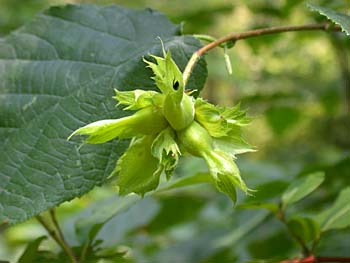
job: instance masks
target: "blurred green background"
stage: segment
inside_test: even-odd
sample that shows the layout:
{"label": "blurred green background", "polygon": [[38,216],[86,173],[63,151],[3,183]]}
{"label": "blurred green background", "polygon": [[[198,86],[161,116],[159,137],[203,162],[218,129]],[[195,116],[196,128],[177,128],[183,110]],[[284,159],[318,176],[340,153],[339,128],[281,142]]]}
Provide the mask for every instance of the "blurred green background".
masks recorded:
{"label": "blurred green background", "polygon": [[[298,213],[307,215],[330,204],[341,188],[350,185],[350,116],[346,105],[345,88],[350,89],[349,64],[350,40],[344,34],[319,32],[300,32],[267,36],[240,41],[229,51],[234,74],[229,75],[226,70],[223,51],[219,49],[212,51],[206,56],[209,74],[202,96],[214,103],[229,106],[240,102],[253,118],[253,122],[246,130],[246,138],[260,151],[242,156],[237,160],[242,174],[250,187],[259,190],[256,195],[259,200],[274,199],[296,177],[317,170],[325,170],[327,178],[322,188],[295,208]],[[298,248],[278,221],[259,210],[246,211],[233,208],[228,198],[208,186],[199,186],[165,193],[146,198],[127,212],[115,218],[105,226],[99,237],[107,244],[129,249],[130,257],[139,262],[243,262],[250,259],[261,259],[279,256],[287,257],[297,255]],[[174,22],[183,24],[184,33],[206,34],[219,37],[231,32],[237,32],[262,27],[281,25],[300,25],[324,20],[320,16],[308,10],[303,0],[253,0],[249,1],[237,0],[166,0],[101,1],[29,0],[0,0],[0,38],[5,36],[31,19],[40,11],[50,6],[70,3],[119,4],[127,7],[138,8],[150,7],[164,13]],[[13,227],[0,229],[0,259],[16,261],[26,242],[46,233],[34,220]],[[73,223],[87,207],[115,195],[115,188],[105,186],[94,190],[87,196],[59,206],[58,212],[69,242],[74,245]],[[326,254],[350,256],[347,245],[350,241],[349,231],[329,232],[322,240],[317,251]],[[207,169],[201,161],[189,158],[184,160],[175,175],[180,177]],[[349,12],[350,0],[329,1],[315,0],[310,2],[345,12]],[[52,242],[48,241],[43,244],[52,249],[58,249]],[[243,203],[248,197],[241,195],[238,203]]]}

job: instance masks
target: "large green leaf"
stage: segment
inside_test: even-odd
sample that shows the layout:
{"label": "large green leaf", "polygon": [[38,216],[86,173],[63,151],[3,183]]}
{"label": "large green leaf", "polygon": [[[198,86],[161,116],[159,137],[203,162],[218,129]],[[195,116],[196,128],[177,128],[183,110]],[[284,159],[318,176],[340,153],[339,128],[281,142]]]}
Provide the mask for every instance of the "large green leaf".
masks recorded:
{"label": "large green leaf", "polygon": [[310,174],[293,182],[285,191],[282,196],[282,206],[285,207],[290,204],[294,203],[300,200],[308,195],[316,189],[317,189],[320,184],[324,181],[324,173],[322,172],[316,172],[311,174]]}
{"label": "large green leaf", "polygon": [[311,4],[308,4],[309,8],[325,16],[335,23],[338,24],[347,35],[350,35],[350,16],[345,14],[334,11],[334,10],[319,6]]}
{"label": "large green leaf", "polygon": [[344,228],[350,226],[350,202],[349,204],[350,196],[350,189],[349,187],[342,190],[334,204],[328,209],[319,214],[316,218],[316,220],[319,224],[322,232],[333,229],[339,229]]}
{"label": "large green leaf", "polygon": [[[200,46],[199,42],[191,36],[179,36],[179,26],[172,24],[161,14],[152,10],[135,11],[115,6],[102,7],[91,5],[68,5],[63,7],[54,7],[38,15],[33,21],[6,37],[0,40],[0,135],[2,139],[0,143],[0,223],[7,221],[12,224],[25,220],[49,208],[82,195],[97,185],[102,184],[115,166],[116,161],[125,149],[126,143],[118,141],[101,145],[80,145],[74,142],[67,142],[66,138],[77,128],[96,120],[121,117],[122,111],[115,107],[114,88],[122,90],[143,89],[154,89],[155,85],[150,78],[152,74],[142,61],[142,57],[150,53],[161,55],[161,46],[158,37],[162,39],[166,48],[170,47],[175,61],[182,70],[192,52]],[[206,72],[204,61],[200,61],[189,83],[189,88],[201,89],[205,80]]]}

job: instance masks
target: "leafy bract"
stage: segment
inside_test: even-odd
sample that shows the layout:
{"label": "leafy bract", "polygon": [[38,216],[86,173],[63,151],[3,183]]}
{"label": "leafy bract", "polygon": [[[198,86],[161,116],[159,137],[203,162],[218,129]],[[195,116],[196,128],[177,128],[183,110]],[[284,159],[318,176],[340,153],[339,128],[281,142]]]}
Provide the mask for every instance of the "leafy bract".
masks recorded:
{"label": "leafy bract", "polygon": [[155,134],[163,129],[168,125],[165,119],[159,110],[155,109],[152,107],[147,107],[140,110],[136,113],[130,116],[118,119],[110,119],[98,121],[92,123],[78,129],[71,134],[68,139],[76,135],[87,135],[86,143],[95,144],[104,143],[109,141],[117,137],[121,139],[144,135]]}
{"label": "leafy bract", "polygon": [[212,151],[210,155],[206,156],[205,159],[208,164],[211,175],[212,174],[215,185],[218,190],[228,195],[235,204],[236,200],[236,193],[235,186],[237,186],[246,193],[250,190],[242,179],[238,168],[234,162],[233,163],[232,157],[223,152],[219,151]]}
{"label": "leafy bract", "polygon": [[[119,103],[134,106],[137,110],[133,115],[113,121],[109,120],[104,120],[87,125],[75,131],[70,137],[79,134],[88,135],[86,143],[102,143],[115,138],[128,138],[132,139],[130,146],[119,160],[117,166],[112,175],[118,175],[117,184],[122,195],[134,192],[142,195],[157,188],[161,173],[165,171],[168,180],[176,167],[181,150],[198,157],[204,158],[208,165],[214,184],[218,190],[226,194],[235,202],[236,198],[236,185],[247,193],[249,189],[241,177],[238,168],[234,162],[235,154],[253,150],[242,138],[240,127],[248,123],[249,119],[245,117],[245,112],[240,110],[239,105],[230,108],[215,106],[199,98],[195,98],[185,92],[178,79],[182,79],[182,75],[171,55],[170,50],[166,53],[164,48],[163,52],[164,58],[153,56],[157,63],[145,61],[152,70],[155,75],[154,79],[160,92],[159,93],[143,91],[139,97],[137,90],[133,92],[117,92],[116,100],[121,99]],[[157,96],[161,99],[153,100]],[[109,125],[103,125],[105,121]]]}
{"label": "leafy bract", "polygon": [[340,192],[338,197],[334,204],[329,208],[317,215],[315,219],[319,223],[322,232],[327,231],[333,229],[341,229],[350,226],[350,202],[349,204],[350,196],[350,188],[345,188]]}
{"label": "leafy bract", "polygon": [[154,74],[154,77],[152,77],[161,93],[165,96],[162,107],[164,116],[167,120],[172,128],[176,130],[181,130],[187,127],[194,119],[194,106],[193,99],[184,92],[184,87],[182,73],[179,69],[174,60],[172,59],[170,49],[166,53],[163,46],[163,57],[151,55],[157,63],[154,63],[145,59],[144,61],[152,70]]}
{"label": "leafy bract", "polygon": [[160,174],[161,174],[162,170],[159,166],[159,160],[152,155],[151,146],[155,137],[152,136],[145,136],[138,139],[133,139],[129,147],[118,161],[114,174],[118,174],[117,184],[119,187],[119,194],[124,195],[134,192],[143,195],[147,192],[153,190],[158,186]]}
{"label": "leafy bract", "polygon": [[196,113],[195,118],[201,125],[207,129],[211,136],[216,137],[222,137],[232,135],[232,133],[236,133],[237,136],[240,135],[240,131],[239,127],[248,124],[251,120],[245,116],[245,112],[240,110],[240,106],[239,104],[231,108],[216,106],[200,98],[196,99],[195,107]]}
{"label": "leafy bract", "polygon": [[[118,140],[101,145],[86,145],[82,148],[74,141],[67,142],[66,138],[77,128],[101,119],[115,119],[128,114],[115,107],[114,90],[155,89],[155,85],[150,78],[152,73],[142,62],[143,57],[148,58],[149,53],[161,55],[162,49],[158,36],[163,40],[165,48],[171,47],[173,58],[180,69],[183,69],[192,53],[199,48],[200,43],[191,36],[179,36],[180,27],[171,23],[166,17],[154,10],[135,11],[116,6],[68,5],[63,7],[54,7],[38,15],[34,20],[18,30],[0,40],[0,134],[2,139],[0,143],[0,223],[7,221],[12,224],[25,220],[49,208],[88,192],[95,186],[102,184],[113,169],[118,158],[125,150],[127,143]],[[186,88],[201,90],[206,76],[206,69],[202,60],[195,69]]]}
{"label": "leafy bract", "polygon": [[182,74],[178,67],[171,58],[171,53],[169,49],[165,54],[165,50],[163,48],[163,53],[164,57],[154,56],[156,55],[151,55],[152,58],[155,59],[156,63],[147,60],[143,60],[148,64],[148,67],[152,69],[155,76],[151,78],[154,79],[157,86],[162,93],[166,95],[170,93],[174,93],[174,91],[179,95],[177,96],[182,96],[183,90],[184,89],[183,82]]}
{"label": "leafy bract", "polygon": [[256,149],[250,145],[240,136],[223,136],[225,137],[215,138],[213,139],[213,143],[215,148],[220,149],[218,150],[228,153],[233,159],[238,154],[246,153],[247,152],[252,152],[256,151]]}
{"label": "leafy bract", "polygon": [[235,177],[229,174],[218,174],[215,181],[217,189],[221,192],[227,195],[231,198],[232,202],[235,203],[237,199],[237,195],[235,187],[237,185],[239,185]]}
{"label": "leafy bract", "polygon": [[308,4],[308,7],[312,10],[316,11],[322,15],[326,16],[328,18],[335,23],[338,24],[347,35],[350,35],[350,16],[342,13],[337,12],[331,9],[312,4]]}
{"label": "leafy bract", "polygon": [[310,174],[293,182],[285,191],[282,196],[282,207],[286,207],[288,205],[296,202],[308,195],[316,189],[317,189],[320,184],[324,181],[324,173],[322,172],[317,172]]}
{"label": "leafy bract", "polygon": [[164,168],[165,172],[168,177],[172,174],[178,162],[179,156],[181,154],[178,146],[175,140],[175,134],[173,130],[169,127],[161,132],[159,134],[153,142],[151,147],[152,155],[158,159]]}
{"label": "leafy bract", "polygon": [[136,89],[138,90],[128,91],[121,91],[115,90],[116,94],[114,98],[118,101],[118,105],[126,105],[128,106],[123,109],[126,110],[138,110],[147,107],[156,105],[159,106],[163,103],[164,97],[163,95],[157,92],[153,91],[148,91],[142,90]]}

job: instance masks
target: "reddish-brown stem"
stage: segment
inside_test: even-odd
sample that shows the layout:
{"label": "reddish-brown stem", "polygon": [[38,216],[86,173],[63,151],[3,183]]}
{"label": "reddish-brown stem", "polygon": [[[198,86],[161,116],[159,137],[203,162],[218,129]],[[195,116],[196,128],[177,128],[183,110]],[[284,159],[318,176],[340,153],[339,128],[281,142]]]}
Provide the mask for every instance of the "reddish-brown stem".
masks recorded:
{"label": "reddish-brown stem", "polygon": [[350,258],[342,257],[317,257],[317,261],[314,262],[329,262],[327,263],[336,262],[334,263],[339,262],[350,262]]}
{"label": "reddish-brown stem", "polygon": [[317,263],[321,262],[328,263],[335,263],[346,262],[350,262],[350,258],[344,257],[316,257],[312,255],[307,257],[299,259],[294,259],[281,261],[280,263]]}
{"label": "reddish-brown stem", "polygon": [[330,24],[326,23],[321,24],[312,24],[296,26],[279,26],[259,29],[247,31],[239,33],[231,33],[212,42],[206,45],[199,49],[193,54],[186,67],[183,74],[183,79],[185,86],[187,82],[195,65],[198,61],[200,57],[208,51],[214,48],[223,44],[223,43],[231,41],[234,42],[238,40],[272,34],[295,31],[310,31],[321,30],[325,31],[330,30],[335,31],[339,31],[342,29],[338,26],[330,27]]}
{"label": "reddish-brown stem", "polygon": [[300,259],[285,260],[280,262],[281,263],[314,263],[316,259],[312,254],[311,256],[310,256]]}

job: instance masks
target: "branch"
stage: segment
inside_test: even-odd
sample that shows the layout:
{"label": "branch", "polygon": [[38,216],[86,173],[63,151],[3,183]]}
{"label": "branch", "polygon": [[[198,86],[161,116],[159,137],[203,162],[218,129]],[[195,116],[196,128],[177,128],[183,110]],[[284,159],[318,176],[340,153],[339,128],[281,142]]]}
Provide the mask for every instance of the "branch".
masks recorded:
{"label": "branch", "polygon": [[350,258],[342,257],[317,257],[315,262],[329,262],[327,263],[334,262],[350,262]]}
{"label": "branch", "polygon": [[72,263],[76,263],[77,261],[73,251],[66,241],[64,237],[63,233],[58,223],[55,210],[54,208],[49,211],[51,219],[55,227],[59,237],[64,247],[64,251],[65,251],[72,261]]}
{"label": "branch", "polygon": [[45,220],[42,216],[39,215],[35,217],[41,225],[46,229],[48,233],[56,242],[62,249],[66,254],[72,263],[78,263],[78,262],[71,248],[66,242],[63,236],[63,234],[59,226],[56,218],[54,210],[50,210],[50,215],[56,230],[52,228],[51,227]]}
{"label": "branch", "polygon": [[313,263],[317,262],[315,257],[312,255],[305,258],[299,259],[285,260],[278,263]]}
{"label": "branch", "polygon": [[322,262],[333,263],[350,262],[350,258],[342,257],[316,257],[312,255],[307,257],[299,259],[285,260],[278,263],[317,263]]}
{"label": "branch", "polygon": [[322,24],[312,24],[297,26],[279,26],[267,28],[257,29],[239,33],[231,33],[212,42],[206,45],[199,49],[193,54],[188,63],[183,73],[183,79],[185,86],[192,72],[194,67],[202,55],[203,55],[210,50],[216,47],[221,45],[226,42],[234,42],[238,40],[256,37],[260,36],[273,34],[286,32],[297,31],[312,31],[319,30],[326,31],[330,30],[335,31],[339,31],[342,29],[338,26],[331,27],[331,25],[327,23]]}
{"label": "branch", "polygon": [[39,223],[45,228],[48,233],[56,242],[57,243],[61,246],[61,243],[54,229],[51,228],[49,224],[45,221],[43,217],[39,215],[37,215],[36,218]]}

